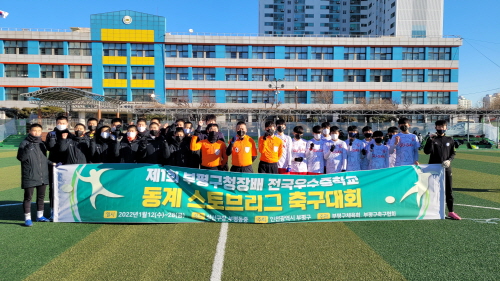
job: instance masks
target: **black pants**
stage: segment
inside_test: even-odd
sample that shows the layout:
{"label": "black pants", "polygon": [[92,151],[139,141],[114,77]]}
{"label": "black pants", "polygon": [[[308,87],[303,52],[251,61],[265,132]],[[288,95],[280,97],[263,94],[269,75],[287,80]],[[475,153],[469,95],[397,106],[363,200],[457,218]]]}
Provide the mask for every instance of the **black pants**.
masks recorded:
{"label": "black pants", "polygon": [[218,166],[214,167],[209,167],[201,165],[200,164],[200,169],[215,170],[220,170]]}
{"label": "black pants", "polygon": [[230,170],[232,172],[249,173],[253,173],[253,169],[252,165],[246,166],[237,166],[233,165]]}
{"label": "black pants", "polygon": [[53,171],[54,167],[53,165],[49,165],[48,167],[49,173],[49,200],[50,208],[53,209],[53,208],[54,202],[53,204],[54,198],[54,190],[53,188],[54,184]]}
{"label": "black pants", "polygon": [[452,192],[452,172],[451,168],[447,168],[446,170],[445,168],[445,189],[446,201],[447,207],[449,212],[453,212],[453,206],[454,200]]}
{"label": "black pants", "polygon": [[31,202],[34,191],[34,189],[36,189],[37,199],[36,201],[37,205],[37,211],[43,211],[44,209],[44,201],[46,189],[46,185],[40,185],[42,186],[38,186],[24,189],[24,198],[23,203],[24,213],[30,213],[31,211]]}
{"label": "black pants", "polygon": [[260,161],[258,167],[258,173],[277,174],[278,174],[278,164],[276,163],[269,163],[262,161]]}

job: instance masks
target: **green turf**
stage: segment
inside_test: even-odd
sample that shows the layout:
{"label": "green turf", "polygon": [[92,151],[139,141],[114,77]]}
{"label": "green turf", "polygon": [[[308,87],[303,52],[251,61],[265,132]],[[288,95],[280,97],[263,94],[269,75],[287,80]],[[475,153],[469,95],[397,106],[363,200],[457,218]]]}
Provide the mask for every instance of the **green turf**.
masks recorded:
{"label": "green turf", "polygon": [[[0,168],[14,166],[20,166],[20,161],[18,160],[14,157],[7,157],[5,158],[1,158],[0,161]],[[1,174],[0,174],[1,177],[3,175]]]}

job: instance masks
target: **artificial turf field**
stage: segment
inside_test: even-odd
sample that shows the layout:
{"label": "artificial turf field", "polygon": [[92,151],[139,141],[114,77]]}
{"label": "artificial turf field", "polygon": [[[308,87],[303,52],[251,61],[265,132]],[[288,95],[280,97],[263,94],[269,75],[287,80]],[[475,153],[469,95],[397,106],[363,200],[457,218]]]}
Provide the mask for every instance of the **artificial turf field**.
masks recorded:
{"label": "artificial turf field", "polygon": [[[229,224],[223,259],[222,280],[500,280],[500,150],[478,151],[459,150],[453,164],[456,211],[462,217],[462,221],[442,220],[293,223],[261,225],[257,224]],[[113,224],[56,223],[35,223],[32,228],[23,227],[24,220],[21,203],[23,194],[20,188],[20,167],[14,150],[0,150],[0,280],[210,280],[222,224],[214,223],[121,225]],[[420,162],[427,163],[428,156],[421,155]],[[46,203],[46,217],[50,208]]]}

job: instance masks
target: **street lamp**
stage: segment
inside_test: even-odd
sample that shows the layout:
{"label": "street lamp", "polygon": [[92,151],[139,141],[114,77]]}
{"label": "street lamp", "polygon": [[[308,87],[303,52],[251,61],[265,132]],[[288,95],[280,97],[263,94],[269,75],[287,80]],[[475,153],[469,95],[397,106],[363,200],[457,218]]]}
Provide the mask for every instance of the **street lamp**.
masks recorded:
{"label": "street lamp", "polygon": [[298,107],[298,91],[299,87],[297,86],[295,86],[295,109],[299,108]]}
{"label": "street lamp", "polygon": [[[278,97],[279,91],[279,89],[283,89],[285,86],[284,84],[278,85],[278,83],[284,81],[284,79],[280,79],[274,78],[271,80],[270,80],[272,83],[267,86],[271,89],[274,89],[275,93],[275,102],[276,102]],[[274,85],[272,84],[274,83]]]}

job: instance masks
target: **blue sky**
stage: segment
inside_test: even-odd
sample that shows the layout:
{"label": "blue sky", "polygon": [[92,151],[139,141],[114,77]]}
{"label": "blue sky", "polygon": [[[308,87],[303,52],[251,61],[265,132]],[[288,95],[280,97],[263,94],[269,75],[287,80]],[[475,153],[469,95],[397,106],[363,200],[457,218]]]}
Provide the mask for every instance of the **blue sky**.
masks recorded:
{"label": "blue sky", "polygon": [[[33,0],[16,0],[0,2],[0,9],[11,13],[6,19],[0,19],[0,27],[37,28],[50,28],[89,27],[90,14],[107,12],[128,9],[163,16],[167,18],[167,31],[174,32],[187,32],[190,28],[197,32],[226,33],[258,33],[258,0],[130,0],[47,0],[43,1]],[[458,35],[464,38],[463,45],[460,49],[460,61],[459,94],[471,99],[475,105],[487,94],[500,92],[500,40],[500,19],[497,14],[500,9],[500,0],[483,0],[479,1],[465,0],[445,0],[444,35]]]}

